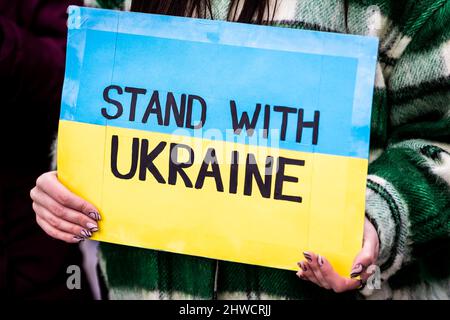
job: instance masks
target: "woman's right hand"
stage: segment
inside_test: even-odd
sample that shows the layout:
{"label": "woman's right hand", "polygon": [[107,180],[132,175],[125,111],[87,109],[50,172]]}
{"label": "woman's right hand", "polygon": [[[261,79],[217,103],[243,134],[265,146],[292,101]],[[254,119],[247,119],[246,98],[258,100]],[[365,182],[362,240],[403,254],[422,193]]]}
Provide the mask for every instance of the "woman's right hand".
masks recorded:
{"label": "woman's right hand", "polygon": [[30,195],[33,202],[32,207],[36,214],[36,220],[40,227],[49,235],[54,238],[62,240],[69,243],[77,243],[91,236],[93,232],[98,231],[98,222],[101,218],[97,210],[93,205],[74,194],[61,184],[58,179],[56,171],[52,171],[43,174],[37,179],[35,187],[30,191]]}

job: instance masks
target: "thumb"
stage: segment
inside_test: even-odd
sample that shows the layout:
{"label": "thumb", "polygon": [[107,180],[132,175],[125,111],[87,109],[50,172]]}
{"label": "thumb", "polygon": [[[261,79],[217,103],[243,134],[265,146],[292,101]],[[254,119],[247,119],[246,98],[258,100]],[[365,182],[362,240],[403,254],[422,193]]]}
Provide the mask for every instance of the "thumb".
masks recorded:
{"label": "thumb", "polygon": [[374,226],[370,223],[367,217],[365,220],[364,229],[363,246],[361,250],[355,258],[351,272],[351,277],[354,278],[362,275],[363,271],[365,271],[368,267],[376,262],[378,256],[379,246],[379,242],[378,235]]}

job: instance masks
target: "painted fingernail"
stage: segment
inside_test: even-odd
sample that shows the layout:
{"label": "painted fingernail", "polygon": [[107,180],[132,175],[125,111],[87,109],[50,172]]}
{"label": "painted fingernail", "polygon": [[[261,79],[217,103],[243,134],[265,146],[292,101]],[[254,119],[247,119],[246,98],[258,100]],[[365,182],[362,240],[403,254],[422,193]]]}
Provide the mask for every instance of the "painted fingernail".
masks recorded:
{"label": "painted fingernail", "polygon": [[77,236],[72,237],[74,238],[74,240],[78,241],[76,242],[81,242],[85,240],[85,238],[83,237]]}
{"label": "painted fingernail", "polygon": [[323,257],[320,255],[318,255],[318,263],[320,267],[322,267],[324,263]]}
{"label": "painted fingernail", "polygon": [[308,270],[306,266],[303,261],[302,262],[298,262],[298,266],[304,271],[307,271]]}
{"label": "painted fingernail", "polygon": [[357,289],[360,290],[364,288],[365,287],[365,283],[360,279],[359,281],[359,285]]}
{"label": "painted fingernail", "polygon": [[89,222],[88,221],[87,225],[86,225],[89,230],[89,231],[94,232],[98,231],[98,226],[96,224]]}
{"label": "painted fingernail", "polygon": [[97,221],[101,220],[101,217],[99,213],[95,212],[89,212],[88,216]]}
{"label": "painted fingernail", "polygon": [[351,278],[355,278],[355,277],[359,276],[362,271],[363,267],[362,264],[357,264],[351,271]]}
{"label": "painted fingernail", "polygon": [[93,234],[89,231],[85,229],[82,229],[81,231],[81,235],[86,238],[93,236],[91,235]]}
{"label": "painted fingernail", "polygon": [[311,255],[307,252],[303,252],[304,257],[309,261],[307,262],[312,262],[312,260]]}

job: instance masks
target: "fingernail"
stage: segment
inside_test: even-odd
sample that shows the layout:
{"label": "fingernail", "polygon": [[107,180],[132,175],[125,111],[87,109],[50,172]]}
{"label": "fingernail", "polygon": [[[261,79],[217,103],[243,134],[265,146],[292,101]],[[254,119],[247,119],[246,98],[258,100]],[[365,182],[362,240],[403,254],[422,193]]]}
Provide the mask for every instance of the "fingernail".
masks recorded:
{"label": "fingernail", "polygon": [[77,236],[72,237],[74,238],[74,240],[78,241],[76,242],[81,242],[85,240],[85,238],[83,237]]}
{"label": "fingernail", "polygon": [[89,231],[85,229],[82,229],[81,231],[81,235],[86,238],[93,236],[91,235],[93,234]]}
{"label": "fingernail", "polygon": [[357,289],[360,290],[364,288],[365,287],[365,283],[360,279],[359,281],[359,285]]}
{"label": "fingernail", "polygon": [[86,225],[89,230],[89,231],[94,232],[98,231],[98,226],[96,224],[89,222],[88,221],[87,225]]}
{"label": "fingernail", "polygon": [[95,212],[89,212],[88,216],[97,221],[101,220],[101,217],[99,213]]}
{"label": "fingernail", "polygon": [[309,261],[307,262],[312,262],[312,259],[309,253],[307,252],[303,252],[304,257]]}
{"label": "fingernail", "polygon": [[323,258],[321,255],[318,255],[318,263],[320,267],[322,267],[324,263]]}
{"label": "fingernail", "polygon": [[363,268],[361,264],[357,264],[351,271],[351,278],[355,278],[355,277],[359,276],[362,271]]}
{"label": "fingernail", "polygon": [[303,262],[298,262],[298,266],[304,271],[307,271],[308,270],[306,266]]}

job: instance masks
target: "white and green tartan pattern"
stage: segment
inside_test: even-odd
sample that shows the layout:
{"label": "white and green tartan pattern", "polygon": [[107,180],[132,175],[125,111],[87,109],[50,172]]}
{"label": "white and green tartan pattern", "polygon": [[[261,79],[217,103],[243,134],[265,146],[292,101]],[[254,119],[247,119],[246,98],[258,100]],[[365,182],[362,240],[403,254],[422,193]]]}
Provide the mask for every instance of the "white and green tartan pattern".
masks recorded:
{"label": "white and green tartan pattern", "polygon": [[[450,290],[446,290],[450,277],[450,137],[450,0],[279,0],[272,2],[267,17],[274,17],[273,25],[295,28],[375,36],[380,39],[379,58],[376,75],[372,117],[371,152],[366,206],[368,216],[377,228],[381,243],[380,263],[385,286],[390,287],[387,295],[377,295],[384,298],[406,297],[405,288],[433,288],[433,283],[444,290],[421,290],[431,297],[450,297]],[[324,297],[328,294],[305,284],[291,284],[298,279],[288,273],[269,269],[228,263],[213,272],[215,264],[205,259],[197,259],[190,264],[181,257],[160,257],[153,251],[103,244],[101,248],[102,268],[110,288],[110,298],[233,298],[237,299],[268,298],[298,299],[316,297]],[[89,0],[86,4],[106,8],[129,9],[132,2],[117,0]],[[226,19],[231,0],[212,0],[213,19]],[[184,277],[176,274],[187,268],[198,271]],[[126,273],[130,264],[135,264],[136,277]],[[177,268],[182,263],[184,269]]]}

